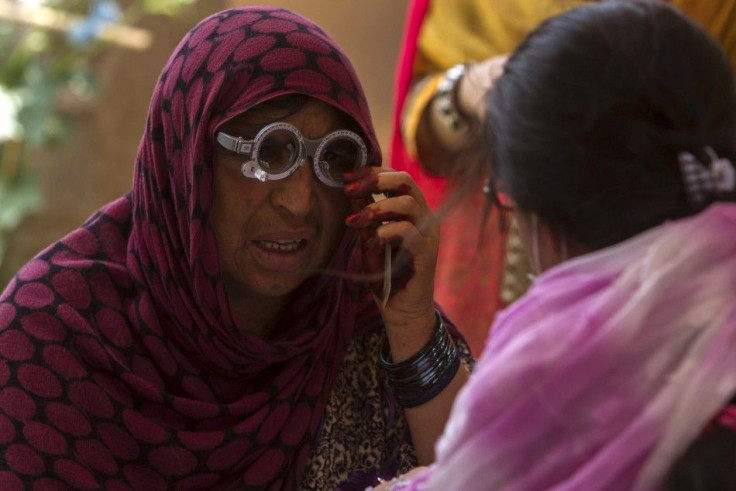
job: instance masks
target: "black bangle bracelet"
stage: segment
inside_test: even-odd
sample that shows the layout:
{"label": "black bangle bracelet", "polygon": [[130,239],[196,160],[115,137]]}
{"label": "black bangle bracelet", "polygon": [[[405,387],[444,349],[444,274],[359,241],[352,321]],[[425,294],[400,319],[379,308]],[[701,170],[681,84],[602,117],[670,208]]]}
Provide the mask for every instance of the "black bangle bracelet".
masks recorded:
{"label": "black bangle bracelet", "polygon": [[424,347],[408,359],[398,363],[390,362],[390,348],[387,340],[384,335],[383,345],[379,356],[379,363],[387,375],[388,381],[396,399],[402,407],[409,408],[419,406],[427,402],[439,394],[450,382],[454,377],[460,365],[460,355],[452,337],[445,327],[441,315],[436,310],[437,327],[432,337]]}

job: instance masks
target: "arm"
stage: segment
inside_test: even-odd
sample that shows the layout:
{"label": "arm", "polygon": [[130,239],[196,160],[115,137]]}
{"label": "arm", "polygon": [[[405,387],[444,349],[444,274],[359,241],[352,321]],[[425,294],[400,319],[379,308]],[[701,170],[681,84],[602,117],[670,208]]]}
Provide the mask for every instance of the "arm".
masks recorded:
{"label": "arm", "polygon": [[[392,292],[385,304],[378,302],[385,327],[390,363],[396,364],[411,358],[433,339],[439,339],[433,297],[435,268],[439,242],[439,226],[413,179],[406,173],[383,168],[369,167],[345,175],[347,183],[344,191],[354,202],[358,211],[346,219],[346,224],[360,232],[364,258],[369,272],[382,272],[384,246],[389,243],[395,246]],[[405,412],[419,463],[426,464],[433,461],[435,442],[443,430],[456,394],[468,377],[467,371],[461,368],[453,372],[440,371],[447,384],[435,386],[443,390],[417,406],[406,408]],[[376,203],[370,202],[371,194],[388,193],[389,198]],[[453,356],[439,358],[438,368],[442,368]],[[400,399],[407,394],[396,394]]]}
{"label": "arm", "polygon": [[458,112],[468,118],[470,125],[482,120],[483,115],[476,112],[486,106],[480,100],[490,88],[507,54],[511,53],[525,36],[544,19],[580,4],[586,0],[572,0],[568,2],[558,2],[534,0],[495,0],[491,2],[479,0],[431,0],[413,45],[412,66],[399,65],[400,73],[409,73],[412,80],[410,93],[403,101],[401,108],[401,141],[410,156],[417,159],[427,173],[443,176],[452,174],[450,160],[465,143],[461,135],[451,137],[432,113],[433,95],[431,90],[419,98],[421,80],[434,76],[440,76],[456,63],[471,63],[470,75],[459,82],[456,93]]}
{"label": "arm", "polygon": [[[404,125],[404,140],[413,142],[418,159],[428,172],[438,175],[450,175],[453,156],[468,143],[473,129],[479,127],[485,119],[486,95],[495,80],[501,75],[507,56],[502,55],[489,58],[481,62],[468,64],[467,72],[452,86],[449,98],[464,126],[458,130],[450,124],[451,118],[444,117],[436,91],[431,98],[423,97],[420,92],[427,89],[420,84],[415,85],[407,103],[406,111],[413,111],[418,114],[416,123]],[[405,117],[410,118],[409,114],[405,112]]]}

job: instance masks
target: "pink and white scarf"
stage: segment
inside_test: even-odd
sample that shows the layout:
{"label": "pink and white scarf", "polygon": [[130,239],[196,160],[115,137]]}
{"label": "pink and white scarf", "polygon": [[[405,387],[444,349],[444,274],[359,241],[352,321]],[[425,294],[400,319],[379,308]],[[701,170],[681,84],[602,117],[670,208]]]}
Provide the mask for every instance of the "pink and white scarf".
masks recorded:
{"label": "pink and white scarf", "polygon": [[671,467],[700,433],[702,428],[736,392],[736,204],[716,204],[696,216],[664,224],[617,245],[558,265],[540,277],[526,296],[500,314],[473,375],[456,400],[449,423],[437,446],[437,461],[431,468],[397,485],[393,489],[532,490],[652,489],[659,485]]}

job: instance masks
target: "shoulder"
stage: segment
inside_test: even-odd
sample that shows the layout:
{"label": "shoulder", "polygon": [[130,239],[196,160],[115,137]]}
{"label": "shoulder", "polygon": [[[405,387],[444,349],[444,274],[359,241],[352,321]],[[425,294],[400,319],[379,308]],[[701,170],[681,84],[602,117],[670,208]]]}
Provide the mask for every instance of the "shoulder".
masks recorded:
{"label": "shoulder", "polygon": [[126,268],[127,245],[130,229],[131,208],[129,198],[123,197],[107,205],[96,212],[81,226],[47,247],[19,269],[0,296],[0,301],[5,302],[17,309],[48,310],[67,302],[75,308],[87,306],[102,288],[114,278],[118,286],[128,286],[127,275],[123,274]]}

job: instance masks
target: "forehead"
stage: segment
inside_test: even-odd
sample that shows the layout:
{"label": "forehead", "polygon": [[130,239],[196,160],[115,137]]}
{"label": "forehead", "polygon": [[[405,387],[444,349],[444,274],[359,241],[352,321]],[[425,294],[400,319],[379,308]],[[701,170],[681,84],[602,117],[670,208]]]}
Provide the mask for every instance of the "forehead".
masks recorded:
{"label": "forehead", "polygon": [[235,133],[241,136],[252,136],[259,130],[268,124],[279,121],[287,122],[297,127],[306,137],[310,137],[307,133],[322,133],[344,128],[352,128],[356,126],[348,116],[330,105],[314,98],[289,98],[281,100],[275,100],[260,104],[233,118],[223,125],[223,130]]}

